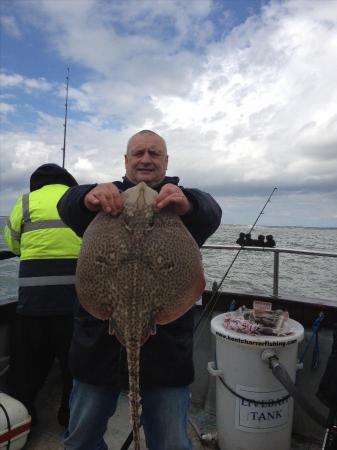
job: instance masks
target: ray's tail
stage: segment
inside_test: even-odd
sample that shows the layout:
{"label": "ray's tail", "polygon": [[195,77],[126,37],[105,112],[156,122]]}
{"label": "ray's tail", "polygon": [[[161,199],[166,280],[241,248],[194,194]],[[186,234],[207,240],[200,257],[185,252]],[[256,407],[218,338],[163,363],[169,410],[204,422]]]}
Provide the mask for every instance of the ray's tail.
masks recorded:
{"label": "ray's tail", "polygon": [[127,350],[127,355],[129,378],[129,394],[130,416],[131,424],[133,429],[134,449],[136,450],[140,450],[140,423],[141,409],[139,387],[139,366],[140,344],[134,339],[131,344]]}

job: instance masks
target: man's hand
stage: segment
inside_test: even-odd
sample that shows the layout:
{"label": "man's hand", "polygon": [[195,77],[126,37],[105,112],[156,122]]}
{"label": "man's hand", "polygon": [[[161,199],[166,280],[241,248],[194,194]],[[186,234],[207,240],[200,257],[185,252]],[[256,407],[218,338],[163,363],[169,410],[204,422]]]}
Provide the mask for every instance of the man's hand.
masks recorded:
{"label": "man's hand", "polygon": [[98,211],[103,211],[108,214],[112,216],[116,216],[122,212],[123,206],[123,200],[121,195],[119,191],[116,186],[112,183],[103,183],[99,184],[88,193],[84,198],[84,204],[88,210],[95,212]]}
{"label": "man's hand", "polygon": [[176,214],[181,216],[186,214],[192,210],[192,205],[179,187],[173,184],[165,184],[161,189],[157,198],[156,203],[156,208],[160,210],[168,206],[170,207],[170,211]]}

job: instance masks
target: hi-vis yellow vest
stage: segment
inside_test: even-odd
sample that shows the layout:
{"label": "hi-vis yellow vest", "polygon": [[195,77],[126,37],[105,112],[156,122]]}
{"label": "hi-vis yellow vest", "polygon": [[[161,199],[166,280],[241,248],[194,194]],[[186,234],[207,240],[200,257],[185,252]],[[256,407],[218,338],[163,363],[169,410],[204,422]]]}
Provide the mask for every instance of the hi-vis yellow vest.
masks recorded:
{"label": "hi-vis yellow vest", "polygon": [[79,254],[81,243],[81,239],[68,227],[61,220],[57,210],[57,204],[59,200],[70,187],[59,184],[53,184],[51,185],[46,185],[37,190],[19,197],[12,211],[5,229],[5,238],[8,246],[12,252],[19,256],[22,260],[72,258],[77,258]]}

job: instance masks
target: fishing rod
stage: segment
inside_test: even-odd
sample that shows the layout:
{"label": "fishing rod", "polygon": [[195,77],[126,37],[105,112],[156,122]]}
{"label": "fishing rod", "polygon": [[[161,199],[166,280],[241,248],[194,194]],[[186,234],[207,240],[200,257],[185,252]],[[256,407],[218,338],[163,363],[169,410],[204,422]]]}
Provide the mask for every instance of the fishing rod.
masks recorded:
{"label": "fishing rod", "polygon": [[62,168],[66,167],[65,166],[65,160],[66,140],[67,123],[68,103],[68,98],[69,78],[69,67],[67,67],[66,86],[66,95],[65,110],[64,129],[64,133],[63,148],[61,149],[63,153]]}
{"label": "fishing rod", "polygon": [[[206,315],[212,312],[220,296],[219,291],[223,283],[239,255],[244,246],[243,243],[235,255],[227,270],[221,280],[219,284],[217,284],[213,292],[209,301],[208,302],[199,318],[199,319],[194,328],[194,333],[199,326]],[[251,233],[255,227],[257,223],[264,211],[271,198],[277,189],[277,187],[274,187],[263,207],[259,213],[255,221],[248,232]]]}

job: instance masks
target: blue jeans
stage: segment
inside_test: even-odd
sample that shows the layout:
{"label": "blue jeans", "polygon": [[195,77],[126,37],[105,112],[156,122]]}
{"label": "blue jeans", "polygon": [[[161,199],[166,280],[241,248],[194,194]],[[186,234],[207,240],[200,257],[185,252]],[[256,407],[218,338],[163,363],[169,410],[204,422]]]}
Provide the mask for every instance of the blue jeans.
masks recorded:
{"label": "blue jeans", "polygon": [[[162,387],[158,388],[145,389],[141,390],[142,404],[142,422],[147,446],[149,450],[192,450],[192,446],[187,434],[187,419],[190,400],[189,387]],[[69,426],[64,438],[65,450],[109,450],[103,438],[109,418],[114,414],[120,392],[112,389],[83,383],[75,379],[70,399],[70,419]]]}

